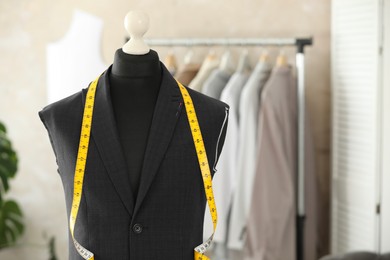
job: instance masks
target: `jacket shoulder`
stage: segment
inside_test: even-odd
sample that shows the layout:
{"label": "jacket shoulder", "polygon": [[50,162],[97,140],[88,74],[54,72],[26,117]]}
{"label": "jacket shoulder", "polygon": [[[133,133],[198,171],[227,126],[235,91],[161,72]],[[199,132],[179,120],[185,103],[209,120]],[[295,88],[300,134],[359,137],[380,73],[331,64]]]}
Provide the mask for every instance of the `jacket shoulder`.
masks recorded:
{"label": "jacket shoulder", "polygon": [[83,89],[69,96],[52,103],[42,108],[38,113],[39,117],[46,129],[49,133],[57,129],[57,126],[62,126],[68,124],[72,124],[72,122],[79,121],[82,119],[83,103],[83,92],[87,89]]}
{"label": "jacket shoulder", "polygon": [[[73,134],[77,130],[72,128],[73,122],[82,120],[82,116],[80,114],[83,108],[82,103],[82,92],[84,89],[69,96],[45,106],[43,109],[38,112],[39,117],[47,131],[50,142],[55,155],[57,166],[57,172],[60,173],[59,163],[60,153],[58,153],[62,150],[58,148],[62,146],[62,141],[64,138],[65,134]],[[73,131],[69,131],[70,128]]]}
{"label": "jacket shoulder", "polygon": [[217,170],[216,167],[224,144],[227,131],[229,111],[229,105],[222,101],[204,94],[185,86],[194,103],[195,110],[200,113],[198,114],[200,119],[200,127],[201,129],[205,128],[210,139],[212,145],[208,147],[212,151],[216,151],[208,154],[210,162],[212,162],[212,178]]}
{"label": "jacket shoulder", "polygon": [[193,101],[195,106],[197,106],[197,109],[208,112],[217,112],[217,114],[221,114],[221,112],[223,116],[225,114],[225,110],[229,110],[229,108],[230,108],[228,104],[220,100],[207,95],[202,93],[198,91],[185,86]]}
{"label": "jacket shoulder", "polygon": [[38,114],[42,122],[45,124],[46,128],[50,126],[56,120],[62,120],[79,114],[80,109],[82,109],[82,99],[83,91],[86,91],[86,89],[83,89],[71,95],[59,100],[47,105],[40,110]]}

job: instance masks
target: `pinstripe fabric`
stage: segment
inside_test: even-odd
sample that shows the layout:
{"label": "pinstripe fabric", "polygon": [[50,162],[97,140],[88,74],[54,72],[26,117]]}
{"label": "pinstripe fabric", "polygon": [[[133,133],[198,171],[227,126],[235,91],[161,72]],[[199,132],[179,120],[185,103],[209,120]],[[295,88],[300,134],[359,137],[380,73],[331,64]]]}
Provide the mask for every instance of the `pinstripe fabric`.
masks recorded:
{"label": "pinstripe fabric", "polygon": [[[80,243],[95,254],[95,259],[151,260],[164,259],[183,260],[193,260],[193,249],[203,241],[203,224],[206,202],[202,178],[185,110],[180,104],[183,100],[176,82],[162,62],[163,76],[154,112],[142,169],[140,185],[136,201],[134,200],[129,183],[125,159],[120,144],[111,102],[108,77],[112,64],[103,72],[97,87],[89,151],[85,174],[83,195],[75,230],[75,236]],[[82,113],[87,87],[74,94],[44,107],[38,114],[46,129],[56,158],[59,173],[64,189],[67,211],[69,217],[73,188],[73,178],[82,119]],[[204,140],[211,171],[214,177],[213,166],[222,151],[226,132],[227,122],[223,123],[228,104],[187,88],[192,98],[198,117]],[[81,259],[69,238],[69,260]],[[142,231],[138,233],[132,229],[136,223],[142,226]],[[222,125],[224,129],[220,136]]]}

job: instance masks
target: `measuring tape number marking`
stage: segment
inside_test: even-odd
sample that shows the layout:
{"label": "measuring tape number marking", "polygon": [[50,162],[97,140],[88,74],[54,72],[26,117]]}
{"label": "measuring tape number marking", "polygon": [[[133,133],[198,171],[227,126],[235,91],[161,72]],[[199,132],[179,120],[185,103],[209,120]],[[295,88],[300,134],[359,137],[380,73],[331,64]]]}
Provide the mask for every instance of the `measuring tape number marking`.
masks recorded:
{"label": "measuring tape number marking", "polygon": [[209,258],[204,254],[211,245],[216,228],[217,222],[217,212],[213,192],[212,185],[212,181],[209,164],[203,139],[194,107],[192,100],[187,90],[181,83],[177,81],[182,95],[183,97],[187,115],[193,139],[195,146],[199,164],[201,170],[204,186],[205,191],[208,204],[213,223],[213,234],[203,243],[198,246],[194,249],[194,260],[209,260]]}
{"label": "measuring tape number marking", "polygon": [[[89,144],[92,122],[93,109],[97,84],[100,77],[99,75],[91,84],[88,90],[84,108],[80,138],[74,177],[74,187],[73,198],[70,217],[69,219],[71,235],[76,249],[83,258],[89,260],[94,260],[94,254],[80,244],[74,237],[74,229],[80,204],[82,194],[85,169]],[[205,192],[213,223],[214,230],[212,235],[203,243],[198,246],[194,249],[194,260],[209,260],[209,258],[204,254],[211,245],[216,228],[217,222],[217,213],[212,186],[212,180],[208,161],[203,139],[192,100],[186,88],[181,83],[177,81],[180,90],[182,94],[189,123],[203,179]]]}

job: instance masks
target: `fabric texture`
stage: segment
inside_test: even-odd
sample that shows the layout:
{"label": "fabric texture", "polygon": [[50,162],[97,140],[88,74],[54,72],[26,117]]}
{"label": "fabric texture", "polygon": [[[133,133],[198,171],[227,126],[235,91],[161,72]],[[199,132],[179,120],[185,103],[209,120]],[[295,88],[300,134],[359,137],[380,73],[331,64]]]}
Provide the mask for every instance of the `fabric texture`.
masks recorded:
{"label": "fabric texture", "polygon": [[188,87],[192,89],[197,91],[202,92],[202,88],[204,83],[209,77],[213,70],[217,68],[218,67],[220,62],[217,58],[212,56],[208,56],[203,62],[198,72],[191,82],[189,83]]}
{"label": "fabric texture", "polygon": [[[258,129],[256,167],[250,211],[246,225],[245,260],[296,260],[296,200],[297,152],[297,95],[296,80],[293,75],[291,66],[274,67],[271,75],[262,92],[258,124]],[[316,260],[316,203],[316,187],[313,154],[313,145],[311,141],[311,132],[306,119],[305,136],[306,151],[305,180],[306,191],[305,198],[306,214],[305,237],[305,260]]]}
{"label": "fabric texture", "polygon": [[232,75],[225,71],[218,68],[214,70],[213,70],[211,74],[208,79],[207,79],[203,85],[202,89],[202,93],[203,93],[214,98],[219,99],[222,91]]}
{"label": "fabric texture", "polygon": [[[219,158],[218,169],[224,174],[220,175],[216,175],[213,180],[215,198],[218,203],[218,226],[213,241],[225,244],[226,240],[228,223],[227,222],[228,212],[231,205],[237,171],[237,155],[238,125],[238,108],[240,93],[249,76],[247,73],[234,73],[226,85],[221,94],[220,100],[226,103],[230,106],[229,113],[229,126],[228,124],[224,145],[224,151]],[[204,234],[208,234],[212,232],[212,226],[210,222],[211,217],[206,214],[204,229]]]}
{"label": "fabric texture", "polygon": [[256,146],[257,130],[257,124],[259,105],[262,88],[267,81],[271,71],[272,67],[269,63],[260,61],[255,67],[248,80],[242,90],[239,103],[239,120],[238,143],[237,172],[235,181],[237,186],[234,193],[231,216],[229,223],[228,246],[231,249],[242,250],[244,243],[244,229],[249,211],[252,190],[252,186],[255,170],[255,165],[257,145]]}
{"label": "fabric texture", "polygon": [[[180,104],[183,100],[177,83],[162,62],[163,76],[154,112],[146,149],[137,199],[134,200],[128,180],[126,164],[119,140],[111,103],[108,76],[111,70],[112,64],[101,75],[96,92],[89,148],[83,187],[83,193],[75,228],[75,237],[85,247],[94,253],[96,260],[122,259],[127,260],[154,260],[158,259],[193,260],[195,247],[202,243],[204,214],[207,202],[199,165],[185,109]],[[69,217],[73,193],[73,179],[81,128],[82,117],[87,88],[74,94],[44,107],[38,114],[46,129],[55,155],[59,173],[64,189],[67,213]],[[227,120],[229,108],[227,104],[186,87],[193,100],[206,149],[212,177],[215,173],[215,166],[222,151],[227,127]],[[69,230],[69,260],[82,260],[74,247]]]}

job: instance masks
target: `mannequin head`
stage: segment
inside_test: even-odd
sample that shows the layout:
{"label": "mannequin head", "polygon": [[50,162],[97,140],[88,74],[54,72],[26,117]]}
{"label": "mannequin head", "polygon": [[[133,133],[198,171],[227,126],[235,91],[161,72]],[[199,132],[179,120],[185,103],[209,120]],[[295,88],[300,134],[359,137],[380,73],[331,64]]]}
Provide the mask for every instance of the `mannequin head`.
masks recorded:
{"label": "mannequin head", "polygon": [[127,13],[127,14],[124,21],[124,25],[131,38],[136,38],[134,39],[142,38],[149,28],[149,19],[148,15],[144,12],[140,11],[131,11]]}

